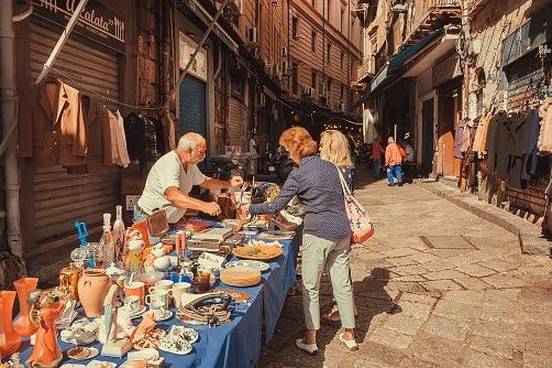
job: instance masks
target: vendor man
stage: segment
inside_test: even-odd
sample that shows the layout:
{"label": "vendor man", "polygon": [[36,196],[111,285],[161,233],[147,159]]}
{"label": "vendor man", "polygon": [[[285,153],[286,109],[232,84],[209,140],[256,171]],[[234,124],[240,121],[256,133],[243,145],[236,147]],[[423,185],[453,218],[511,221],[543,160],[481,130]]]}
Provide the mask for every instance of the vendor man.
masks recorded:
{"label": "vendor man", "polygon": [[187,209],[194,209],[213,216],[220,214],[221,210],[217,202],[207,202],[193,198],[188,195],[194,185],[210,190],[225,189],[243,184],[243,179],[239,176],[232,177],[231,181],[223,181],[207,177],[198,169],[197,164],[205,159],[207,147],[206,140],[199,134],[190,132],[185,134],[180,138],[177,148],[162,156],[152,167],[148,175],[143,192],[134,209],[134,221],[140,221],[159,209],[166,209],[168,223],[176,223],[182,218]]}

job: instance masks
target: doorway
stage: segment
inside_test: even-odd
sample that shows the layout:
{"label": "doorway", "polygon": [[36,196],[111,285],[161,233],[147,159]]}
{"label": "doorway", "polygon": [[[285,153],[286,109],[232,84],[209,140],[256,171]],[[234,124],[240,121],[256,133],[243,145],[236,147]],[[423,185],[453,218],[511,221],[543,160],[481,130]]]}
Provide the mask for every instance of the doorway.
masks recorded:
{"label": "doorway", "polygon": [[422,168],[425,173],[430,173],[433,167],[434,145],[434,98],[429,98],[431,99],[424,100],[422,106]]}

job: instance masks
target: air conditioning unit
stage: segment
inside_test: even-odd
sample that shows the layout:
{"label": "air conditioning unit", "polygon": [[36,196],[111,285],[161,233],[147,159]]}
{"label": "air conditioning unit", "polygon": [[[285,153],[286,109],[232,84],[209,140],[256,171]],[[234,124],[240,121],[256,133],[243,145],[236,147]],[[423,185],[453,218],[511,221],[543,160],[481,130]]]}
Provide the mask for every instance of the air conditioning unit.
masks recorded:
{"label": "air conditioning unit", "polygon": [[282,47],[282,56],[285,58],[287,58],[288,54],[288,50],[286,46]]}
{"label": "air conditioning unit", "polygon": [[394,12],[403,13],[407,12],[408,8],[408,5],[403,3],[397,2],[392,6],[391,11]]}
{"label": "air conditioning unit", "polygon": [[289,74],[289,62],[286,60],[285,59],[282,63],[282,75],[284,76],[288,76]]}
{"label": "air conditioning unit", "polygon": [[252,27],[247,29],[247,33],[246,38],[247,43],[252,44],[257,44],[257,29],[256,27]]}
{"label": "air conditioning unit", "polygon": [[314,96],[314,90],[310,85],[309,87],[308,85],[303,87],[303,96],[306,97],[313,98]]}

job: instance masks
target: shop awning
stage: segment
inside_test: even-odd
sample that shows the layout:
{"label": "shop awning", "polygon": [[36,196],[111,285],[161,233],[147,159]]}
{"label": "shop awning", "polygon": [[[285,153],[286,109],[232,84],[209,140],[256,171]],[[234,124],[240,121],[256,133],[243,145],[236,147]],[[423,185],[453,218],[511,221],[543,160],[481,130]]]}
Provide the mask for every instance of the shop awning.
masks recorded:
{"label": "shop awning", "polygon": [[310,119],[313,125],[316,126],[331,122],[338,122],[355,126],[362,126],[362,122],[359,117],[343,112],[332,111],[330,108],[324,107],[302,99],[288,97],[283,103],[286,106],[290,109],[299,114],[308,121]]}
{"label": "shop awning", "polygon": [[444,31],[440,30],[430,34],[414,44],[405,48],[391,57],[391,58],[387,63],[376,75],[372,81],[370,87],[370,93],[373,93],[400,77],[403,73],[405,64],[438,38],[442,36],[443,32]]}

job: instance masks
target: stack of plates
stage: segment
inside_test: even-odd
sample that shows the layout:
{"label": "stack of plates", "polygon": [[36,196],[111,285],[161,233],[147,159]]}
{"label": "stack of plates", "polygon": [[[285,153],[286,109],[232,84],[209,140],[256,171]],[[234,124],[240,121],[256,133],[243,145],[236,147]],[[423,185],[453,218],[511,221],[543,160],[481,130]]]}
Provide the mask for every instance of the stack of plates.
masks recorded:
{"label": "stack of plates", "polygon": [[257,284],[261,281],[261,275],[260,271],[252,268],[246,267],[232,267],[234,268],[221,269],[220,274],[220,278],[223,283],[227,285],[239,287],[246,287],[253,286]]}

